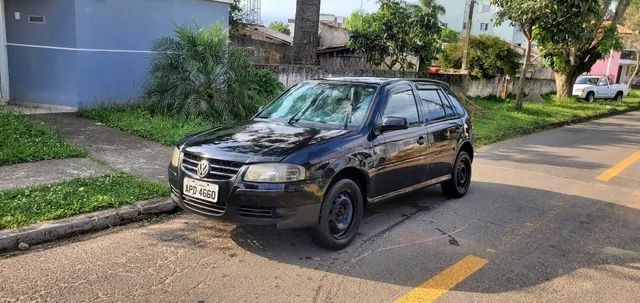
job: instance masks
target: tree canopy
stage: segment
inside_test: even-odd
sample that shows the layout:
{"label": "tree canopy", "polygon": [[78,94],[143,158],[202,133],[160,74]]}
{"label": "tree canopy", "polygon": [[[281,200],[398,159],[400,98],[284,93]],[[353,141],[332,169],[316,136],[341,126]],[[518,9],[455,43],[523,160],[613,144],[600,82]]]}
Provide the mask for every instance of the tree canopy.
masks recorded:
{"label": "tree canopy", "polygon": [[613,49],[620,49],[621,45],[618,37],[617,26],[630,4],[629,0],[619,0],[614,3],[610,0],[546,0],[543,10],[545,17],[537,21],[534,31],[534,38],[539,44],[547,64],[555,71],[558,97],[563,98],[571,97],[572,86],[578,76],[590,70],[597,61],[603,58]]}
{"label": "tree canopy", "polygon": [[421,62],[430,62],[434,59],[440,48],[440,35],[443,26],[438,17],[444,13],[444,8],[436,4],[434,0],[422,0],[416,4],[401,0],[380,0],[380,7],[378,11],[371,13],[356,11],[347,19],[346,26],[351,32],[349,47],[356,52],[363,55],[369,63],[376,65],[383,65],[390,69],[408,69],[414,67],[414,63],[410,60],[410,56],[414,55],[419,58]]}
{"label": "tree canopy", "polygon": [[286,35],[290,35],[291,33],[291,32],[287,24],[284,23],[279,21],[274,21],[276,22],[272,22],[269,24],[269,28],[277,31]]}
{"label": "tree canopy", "polygon": [[447,44],[456,43],[460,41],[461,37],[461,33],[448,27],[444,27],[446,28],[443,28],[440,34],[440,40],[442,43]]}
{"label": "tree canopy", "polygon": [[[494,36],[482,35],[470,37],[468,64],[469,75],[474,78],[490,79],[501,76],[514,76],[518,70],[521,55],[513,49],[510,43]],[[442,67],[447,68],[461,68],[464,45],[463,41],[454,44],[450,44],[446,46],[443,52],[439,57],[439,61]]]}

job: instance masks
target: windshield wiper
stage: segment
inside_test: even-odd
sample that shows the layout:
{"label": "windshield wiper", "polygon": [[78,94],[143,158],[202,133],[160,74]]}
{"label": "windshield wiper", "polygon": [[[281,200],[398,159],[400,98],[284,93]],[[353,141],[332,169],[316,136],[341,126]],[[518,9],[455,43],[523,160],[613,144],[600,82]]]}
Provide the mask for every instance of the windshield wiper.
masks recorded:
{"label": "windshield wiper", "polygon": [[[310,108],[314,107],[317,102],[322,95],[321,93],[320,95],[313,99],[309,104],[309,105],[304,108],[295,114],[289,119],[288,124],[291,124],[299,122],[300,120],[306,113]],[[299,118],[295,118],[298,117],[299,115]]]}

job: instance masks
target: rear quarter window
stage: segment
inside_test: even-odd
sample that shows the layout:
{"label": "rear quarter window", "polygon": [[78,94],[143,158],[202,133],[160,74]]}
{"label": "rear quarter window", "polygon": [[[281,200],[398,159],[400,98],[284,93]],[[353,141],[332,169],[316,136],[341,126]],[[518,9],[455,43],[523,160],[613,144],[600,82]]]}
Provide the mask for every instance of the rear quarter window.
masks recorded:
{"label": "rear quarter window", "polygon": [[446,90],[446,93],[454,109],[458,115],[465,115],[467,112],[461,102],[450,90]]}

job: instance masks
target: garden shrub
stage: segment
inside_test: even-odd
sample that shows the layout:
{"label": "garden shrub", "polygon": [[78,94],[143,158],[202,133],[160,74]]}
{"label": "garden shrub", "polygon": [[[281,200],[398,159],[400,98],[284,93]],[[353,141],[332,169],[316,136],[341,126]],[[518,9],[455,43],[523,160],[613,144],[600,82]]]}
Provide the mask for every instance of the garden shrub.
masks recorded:
{"label": "garden shrub", "polygon": [[260,106],[268,102],[283,89],[273,74],[255,69],[244,51],[231,45],[227,29],[221,23],[203,29],[187,26],[178,26],[175,30],[175,37],[163,37],[153,43],[154,54],[150,67],[150,78],[144,86],[143,102],[151,113],[186,118],[194,117],[224,121],[230,121],[247,118],[254,114]]}

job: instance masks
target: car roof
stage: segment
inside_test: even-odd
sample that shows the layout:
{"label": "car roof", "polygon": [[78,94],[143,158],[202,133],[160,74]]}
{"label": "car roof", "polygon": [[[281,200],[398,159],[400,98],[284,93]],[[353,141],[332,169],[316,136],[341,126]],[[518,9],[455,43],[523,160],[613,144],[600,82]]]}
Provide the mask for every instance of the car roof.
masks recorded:
{"label": "car roof", "polygon": [[407,81],[413,82],[419,85],[423,84],[443,86],[448,87],[447,83],[440,81],[431,79],[411,78],[397,78],[375,77],[333,77],[329,78],[323,78],[319,80],[327,81],[344,82],[364,84],[372,84],[376,85],[389,84],[396,82]]}

